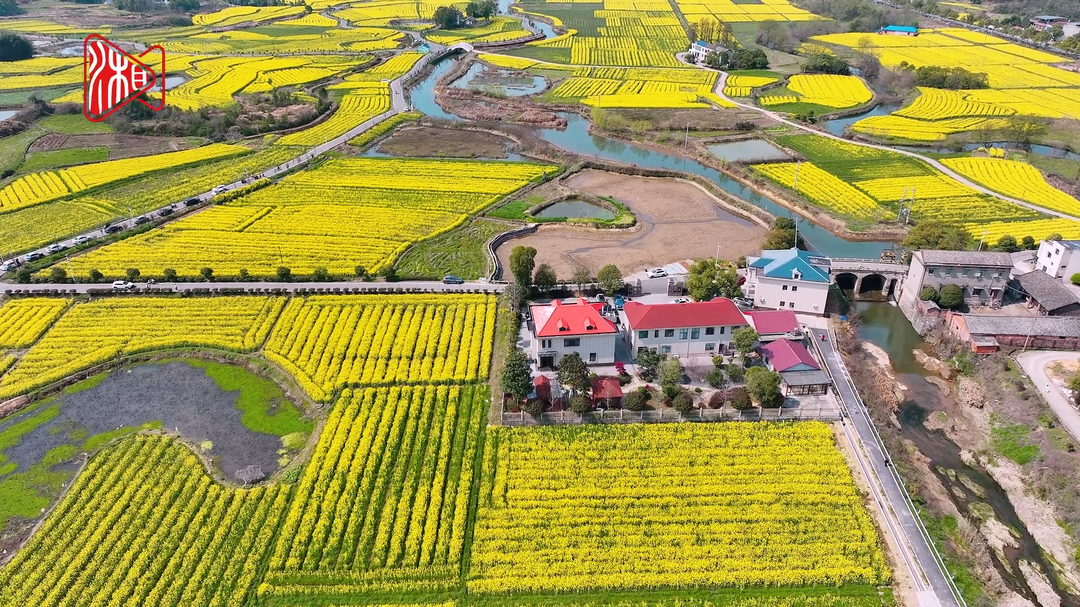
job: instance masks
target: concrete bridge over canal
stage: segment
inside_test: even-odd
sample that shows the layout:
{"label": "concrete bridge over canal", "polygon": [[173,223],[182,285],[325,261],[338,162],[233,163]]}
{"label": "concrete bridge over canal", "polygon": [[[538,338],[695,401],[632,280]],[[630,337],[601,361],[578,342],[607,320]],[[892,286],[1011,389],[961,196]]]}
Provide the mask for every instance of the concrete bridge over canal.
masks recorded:
{"label": "concrete bridge over canal", "polygon": [[871,259],[845,258],[832,258],[830,274],[833,282],[843,291],[853,291],[855,301],[866,295],[879,295],[886,299],[898,297],[908,270],[907,264]]}

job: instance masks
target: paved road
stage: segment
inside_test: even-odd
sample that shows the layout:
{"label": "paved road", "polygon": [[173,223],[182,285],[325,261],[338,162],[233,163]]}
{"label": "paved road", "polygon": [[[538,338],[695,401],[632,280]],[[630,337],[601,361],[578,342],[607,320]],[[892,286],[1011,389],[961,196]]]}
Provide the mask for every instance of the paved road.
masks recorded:
{"label": "paved road", "polygon": [[1043,395],[1060,422],[1074,439],[1080,442],[1080,413],[1059,389],[1053,386],[1045,371],[1047,365],[1059,360],[1075,360],[1080,358],[1080,353],[1073,351],[1030,351],[1018,354],[1017,359],[1021,366]]}
{"label": "paved road", "polygon": [[834,340],[830,334],[825,341],[820,338],[828,332],[811,328],[812,338],[833,377],[836,391],[846,409],[857,439],[856,451],[862,451],[867,457],[861,464],[869,467],[871,474],[866,474],[876,500],[883,500],[888,532],[898,541],[905,565],[912,573],[919,607],[959,607],[960,603],[954,594],[949,579],[937,559],[935,551],[925,534],[898,476],[890,465],[886,465],[887,453],[850,379],[842,359],[833,346]]}
{"label": "paved road", "polygon": [[741,108],[756,111],[772,119],[794,128],[820,136],[847,143],[869,148],[897,153],[924,161],[943,173],[963,184],[979,192],[1052,216],[1074,220],[1079,219],[1075,216],[1049,209],[1007,196],[973,182],[934,159],[911,151],[859,141],[846,139],[786,118],[779,113],[749,104],[741,103],[727,97],[723,92],[728,74],[721,71],[714,90],[717,95]]}
{"label": "paved road", "polygon": [[[214,290],[243,290],[263,292],[277,290],[293,293],[299,290],[345,291],[389,289],[403,289],[436,292],[464,292],[477,291],[500,292],[506,288],[507,283],[481,282],[468,282],[458,285],[445,284],[437,281],[361,282],[346,282],[159,282],[152,285],[145,283],[135,283],[131,292],[178,292]],[[91,291],[111,291],[111,283],[60,283],[58,284],[14,284],[4,285],[0,290],[0,294],[18,291],[22,293],[46,293],[56,291],[85,294]]]}

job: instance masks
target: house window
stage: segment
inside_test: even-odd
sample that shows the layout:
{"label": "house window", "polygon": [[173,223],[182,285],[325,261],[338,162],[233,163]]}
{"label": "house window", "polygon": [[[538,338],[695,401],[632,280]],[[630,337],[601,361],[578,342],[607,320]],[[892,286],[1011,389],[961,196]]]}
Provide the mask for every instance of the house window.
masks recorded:
{"label": "house window", "polygon": [[688,329],[679,329],[679,339],[682,340],[686,340],[687,338],[688,333]]}
{"label": "house window", "polygon": [[564,341],[564,347],[576,347],[580,346],[580,338],[564,338],[563,343]]}
{"label": "house window", "polygon": [[782,287],[782,291],[787,291],[789,287],[788,285],[783,285]]}
{"label": "house window", "polygon": [[795,302],[793,301],[791,302],[789,302],[789,308],[794,308],[795,306]]}
{"label": "house window", "polygon": [[927,274],[932,275],[935,273],[935,268],[931,267],[928,267],[927,270]]}
{"label": "house window", "polygon": [[700,329],[698,328],[692,328],[690,338],[693,339],[698,339],[700,336]]}
{"label": "house window", "polygon": [[597,354],[595,353],[590,353],[589,356],[589,362],[596,362],[597,360]]}
{"label": "house window", "polygon": [[721,335],[725,334],[725,331],[726,327],[722,326],[719,329],[719,334]]}
{"label": "house window", "polygon": [[951,277],[952,273],[952,269],[950,268],[946,268],[944,271],[944,276],[947,277]]}
{"label": "house window", "polygon": [[552,347],[551,344],[551,340],[549,339],[544,339],[542,340],[541,341],[541,347],[545,349],[548,349]]}
{"label": "house window", "polygon": [[715,327],[706,327],[705,330],[705,335],[708,336],[714,335],[715,331]]}
{"label": "house window", "polygon": [[674,337],[675,331],[674,329],[665,329],[664,332],[664,337]]}
{"label": "house window", "polygon": [[793,285],[791,289],[792,293],[793,292],[797,291],[798,287],[797,285]]}
{"label": "house window", "polygon": [[654,333],[654,338],[659,338],[660,335],[659,330],[655,330]]}
{"label": "house window", "polygon": [[965,278],[969,276],[969,268],[963,268],[962,273],[962,277],[966,277]]}
{"label": "house window", "polygon": [[661,346],[660,351],[663,354],[669,354],[671,351],[671,347],[668,345],[665,345]]}
{"label": "house window", "polygon": [[983,289],[981,288],[973,288],[972,291],[972,295],[975,297],[981,297],[983,294]]}
{"label": "house window", "polygon": [[1052,255],[1051,256],[1051,251],[1047,251],[1047,256],[1049,259]]}
{"label": "house window", "polygon": [[780,301],[779,303],[779,307],[781,308],[785,307],[786,303],[785,301]]}
{"label": "house window", "polygon": [[715,343],[709,342],[710,343],[705,343],[704,351],[708,352],[715,351]]}
{"label": "house window", "polygon": [[648,338],[649,334],[649,330],[639,330],[638,333],[638,337],[642,339]]}

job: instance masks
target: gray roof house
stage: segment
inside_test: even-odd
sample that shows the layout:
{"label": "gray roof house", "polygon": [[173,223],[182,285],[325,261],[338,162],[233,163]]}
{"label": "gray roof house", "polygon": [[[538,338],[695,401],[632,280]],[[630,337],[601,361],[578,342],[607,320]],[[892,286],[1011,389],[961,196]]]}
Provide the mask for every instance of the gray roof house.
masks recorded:
{"label": "gray roof house", "polygon": [[[1029,307],[1038,307],[1040,314],[1051,316],[1080,316],[1080,301],[1059,281],[1042,271],[1033,271],[1016,277],[1016,281],[1027,297]],[[1077,324],[1080,325],[1080,320],[1076,320]]]}

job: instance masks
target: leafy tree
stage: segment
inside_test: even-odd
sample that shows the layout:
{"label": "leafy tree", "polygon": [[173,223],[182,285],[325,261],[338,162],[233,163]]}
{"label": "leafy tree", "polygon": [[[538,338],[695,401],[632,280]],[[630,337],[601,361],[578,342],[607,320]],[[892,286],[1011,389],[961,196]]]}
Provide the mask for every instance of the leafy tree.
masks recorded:
{"label": "leafy tree", "polygon": [[812,53],[804,63],[801,68],[803,73],[815,73],[845,75],[850,75],[850,67],[843,59],[826,53]]}
{"label": "leafy tree", "polygon": [[728,390],[720,389],[711,394],[708,400],[708,407],[714,409],[720,409],[728,399]]}
{"label": "leafy tree", "polygon": [[720,388],[724,386],[726,382],[726,379],[723,370],[719,368],[714,368],[708,372],[705,377],[705,381],[711,386],[715,388]]}
{"label": "leafy tree", "polygon": [[163,280],[170,282],[175,282],[177,279],[177,271],[172,268],[165,268],[163,271]]}
{"label": "leafy tree", "polygon": [[65,282],[67,278],[67,274],[65,270],[58,266],[54,266],[50,271],[50,282],[54,283],[58,283]]}
{"label": "leafy tree", "polygon": [[685,391],[679,391],[672,400],[672,407],[682,413],[687,413],[693,410],[693,399],[691,395]]}
{"label": "leafy tree", "polygon": [[726,67],[731,70],[750,70],[767,69],[769,64],[768,58],[762,49],[739,49],[732,52],[728,58]]}
{"label": "leafy tree", "polygon": [[762,250],[774,250],[789,249],[796,246],[796,233],[794,229],[773,229],[767,235],[765,240],[762,245]]}
{"label": "leafy tree", "polygon": [[436,25],[444,29],[452,29],[460,27],[464,24],[464,17],[460,10],[452,6],[443,6],[436,9],[433,18]]}
{"label": "leafy tree", "polygon": [[726,369],[728,377],[731,382],[736,383],[743,381],[745,374],[744,368],[737,364],[734,363],[727,365]]}
{"label": "leafy tree", "polygon": [[641,387],[640,389],[632,391],[624,395],[622,404],[625,409],[632,411],[641,411],[648,408],[648,402],[650,395],[647,389]]}
{"label": "leafy tree", "polygon": [[18,35],[10,33],[2,33],[0,36],[0,62],[10,62],[24,60],[33,56],[33,47],[29,40]]}
{"label": "leafy tree", "polygon": [[276,273],[277,276],[280,281],[288,281],[291,276],[291,269],[287,267],[282,266],[277,268]]}
{"label": "leafy tree", "polygon": [[535,265],[535,257],[537,253],[536,249],[532,247],[520,246],[513,247],[509,260],[509,268],[516,282],[524,286],[530,286],[532,283],[532,276]]}
{"label": "leafy tree", "polygon": [[199,0],[171,0],[170,7],[178,12],[193,13],[198,11],[200,7],[200,3]]}
{"label": "leafy tree", "polygon": [[1080,273],[1074,273],[1070,278],[1070,282],[1071,280],[1072,284],[1080,286]]}
{"label": "leafy tree", "polygon": [[1080,406],[1080,372],[1076,372],[1071,379],[1069,384],[1069,388],[1073,393],[1073,400],[1076,405]]}
{"label": "leafy tree", "polygon": [[572,412],[579,414],[584,414],[592,409],[589,398],[583,394],[579,394],[572,397],[569,402],[569,407]]}
{"label": "leafy tree", "polygon": [[1033,237],[1028,235],[1021,238],[1021,244],[1024,249],[1029,250],[1034,250],[1038,248],[1038,246]]}
{"label": "leafy tree", "polygon": [[915,69],[916,85],[925,87],[956,90],[965,89],[982,89],[989,88],[988,76],[984,73],[972,72],[960,67],[923,66]]}
{"label": "leafy tree", "polygon": [[391,282],[397,281],[398,277],[396,273],[396,269],[394,266],[387,264],[380,269],[379,273],[386,281]]}
{"label": "leafy tree", "polygon": [[921,221],[909,231],[902,243],[904,247],[914,250],[928,249],[951,250],[966,250],[971,243],[971,235],[957,226],[943,223],[939,220],[928,220]]}
{"label": "leafy tree", "polygon": [[20,14],[24,11],[16,4],[15,0],[0,0],[0,16],[8,16]]}
{"label": "leafy tree", "polygon": [[469,17],[474,18],[479,18],[479,5],[475,2],[469,2],[465,9],[464,14]]}
{"label": "leafy tree", "polygon": [[773,229],[786,230],[795,230],[796,226],[795,220],[789,217],[778,216],[774,220]]}
{"label": "leafy tree", "polygon": [[563,356],[558,363],[557,376],[559,383],[570,388],[577,393],[584,393],[588,391],[590,384],[589,373],[587,367],[577,352],[572,352]]}
{"label": "leafy tree", "polygon": [[742,295],[738,282],[738,275],[734,266],[727,262],[718,263],[711,259],[699,259],[691,266],[689,276],[687,280],[687,290],[691,297],[697,301],[705,301],[717,296],[730,297],[738,297]]}
{"label": "leafy tree", "polygon": [[1019,251],[1020,250],[1016,238],[1010,235],[1002,235],[997,242],[997,248],[1008,253]]}
{"label": "leafy tree", "polygon": [[356,277],[363,279],[367,277],[368,273],[366,268],[362,265],[357,265],[354,270]]}
{"label": "leafy tree", "polygon": [[937,303],[939,299],[939,295],[938,290],[931,286],[925,286],[920,292],[920,299],[923,301],[932,301]]}
{"label": "leafy tree", "polygon": [[97,269],[92,269],[89,273],[90,280],[93,282],[100,282],[104,277],[102,273]]}
{"label": "leafy tree", "polygon": [[1063,240],[1063,238],[1062,234],[1058,233],[1051,233],[1051,234],[1047,236],[1046,240],[1051,241],[1059,241]]}
{"label": "leafy tree", "polygon": [[585,286],[591,282],[591,277],[587,269],[580,267],[573,272],[571,279],[573,283],[577,286],[577,292],[580,293],[584,291]]}
{"label": "leafy tree", "polygon": [[206,281],[213,281],[213,269],[209,267],[204,267],[200,269],[200,273]]}
{"label": "leafy tree", "polygon": [[31,282],[33,277],[33,271],[28,268],[24,267],[19,269],[16,273],[16,278],[18,282],[23,284],[27,284]]}
{"label": "leafy tree", "polygon": [[746,388],[740,387],[730,389],[728,402],[730,402],[733,408],[741,411],[751,409],[753,405],[750,395]]}
{"label": "leafy tree", "polygon": [[680,391],[679,385],[682,381],[683,369],[681,364],[678,359],[666,359],[659,365],[659,375],[658,380],[666,396],[673,397]]}
{"label": "leafy tree", "polygon": [[536,270],[533,278],[536,288],[543,292],[553,289],[557,283],[557,277],[552,267],[547,264],[541,264]]}
{"label": "leafy tree", "polygon": [[732,336],[733,345],[740,355],[745,356],[753,349],[760,336],[752,327],[744,327],[733,331]]}
{"label": "leafy tree", "polygon": [[601,268],[597,275],[597,280],[601,289],[606,293],[610,295],[619,290],[623,285],[623,278],[621,273],[617,267],[611,263]]}
{"label": "leafy tree", "polygon": [[531,372],[527,355],[521,350],[514,348],[507,358],[501,375],[501,387],[504,392],[511,395],[517,403],[526,398],[533,388]]}
{"label": "leafy tree", "polygon": [[955,284],[947,284],[940,287],[939,294],[938,305],[944,308],[951,309],[955,308],[963,303],[963,292],[961,287]]}
{"label": "leafy tree", "polygon": [[134,268],[130,268],[126,270],[126,276],[127,280],[133,282],[138,280],[141,274],[140,270]]}
{"label": "leafy tree", "polygon": [[313,269],[313,279],[316,281],[326,281],[330,278],[328,270],[324,267],[317,267]]}
{"label": "leafy tree", "polygon": [[521,406],[522,410],[534,417],[538,417],[542,414],[548,403],[544,399],[538,398],[532,398],[534,399],[529,399]]}
{"label": "leafy tree", "polygon": [[242,282],[246,282],[250,280],[250,275],[249,271],[245,268],[241,268],[238,272],[238,280]]}
{"label": "leafy tree", "polygon": [[648,348],[641,348],[637,355],[637,364],[641,375],[646,379],[656,377],[660,365],[666,358],[665,354],[658,353]]}
{"label": "leafy tree", "polygon": [[752,397],[759,401],[762,407],[780,407],[783,402],[783,396],[780,389],[781,375],[764,367],[756,366],[746,372],[746,389]]}

